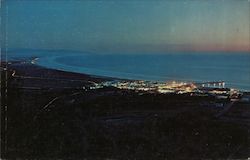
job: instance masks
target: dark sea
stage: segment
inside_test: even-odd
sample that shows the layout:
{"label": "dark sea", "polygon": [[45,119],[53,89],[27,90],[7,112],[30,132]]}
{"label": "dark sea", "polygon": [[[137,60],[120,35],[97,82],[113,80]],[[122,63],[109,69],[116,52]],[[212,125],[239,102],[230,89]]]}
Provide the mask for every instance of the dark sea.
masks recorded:
{"label": "dark sea", "polygon": [[[38,56],[37,64],[45,67],[67,71],[91,74],[92,75],[112,77],[141,80],[164,81],[173,81],[196,82],[219,81],[225,81],[227,87],[250,91],[250,54],[245,52],[232,53],[234,52],[227,53],[203,52],[192,52],[158,53],[149,53],[145,54],[141,53],[127,54],[118,53],[120,54],[90,53],[84,53],[61,51],[51,53],[48,51],[42,51],[44,52],[29,53],[33,56]],[[24,54],[19,53],[19,56]]]}

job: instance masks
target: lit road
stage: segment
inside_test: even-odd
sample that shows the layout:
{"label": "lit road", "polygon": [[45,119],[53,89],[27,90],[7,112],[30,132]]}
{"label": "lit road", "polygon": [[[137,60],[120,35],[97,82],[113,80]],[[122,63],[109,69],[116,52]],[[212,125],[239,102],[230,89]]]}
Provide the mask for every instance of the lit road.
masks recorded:
{"label": "lit road", "polygon": [[229,110],[233,105],[236,101],[233,101],[228,104],[227,105],[222,111],[215,116],[216,117],[218,118],[225,114],[225,113],[229,111]]}

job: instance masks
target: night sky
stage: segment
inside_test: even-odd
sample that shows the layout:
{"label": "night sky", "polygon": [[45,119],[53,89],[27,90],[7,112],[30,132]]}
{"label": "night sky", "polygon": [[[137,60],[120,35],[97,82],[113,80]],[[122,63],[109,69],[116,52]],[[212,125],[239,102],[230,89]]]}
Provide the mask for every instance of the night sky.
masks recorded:
{"label": "night sky", "polygon": [[19,1],[15,0],[2,0],[2,20],[3,44],[8,48],[47,49],[56,49],[103,52],[152,52],[181,51],[250,51],[250,0],[169,0],[139,0],[135,1],[129,0],[86,1],[40,0]]}

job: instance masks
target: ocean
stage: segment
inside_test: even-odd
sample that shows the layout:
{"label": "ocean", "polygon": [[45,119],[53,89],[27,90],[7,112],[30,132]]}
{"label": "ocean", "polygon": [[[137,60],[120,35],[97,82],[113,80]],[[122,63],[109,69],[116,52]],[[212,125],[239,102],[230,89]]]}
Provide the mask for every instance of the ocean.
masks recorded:
{"label": "ocean", "polygon": [[120,53],[118,54],[100,54],[84,52],[85,53],[75,52],[69,52],[65,51],[61,52],[60,51],[51,53],[49,51],[37,52],[31,56],[38,56],[39,58],[36,63],[41,66],[67,71],[89,74],[99,76],[115,77],[120,78],[141,80],[164,81],[202,82],[213,81],[225,81],[227,87],[250,91],[250,53],[228,53],[200,52],[188,53],[184,52],[166,53],[153,53],[141,54],[143,53],[125,54]]}

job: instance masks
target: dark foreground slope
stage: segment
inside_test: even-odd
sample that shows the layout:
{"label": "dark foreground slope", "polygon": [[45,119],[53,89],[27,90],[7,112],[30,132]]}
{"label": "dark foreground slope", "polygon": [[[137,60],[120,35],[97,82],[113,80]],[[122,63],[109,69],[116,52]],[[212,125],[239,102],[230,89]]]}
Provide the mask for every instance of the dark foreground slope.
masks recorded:
{"label": "dark foreground slope", "polygon": [[[124,90],[119,90],[115,88],[106,88],[94,90],[83,90],[82,87],[91,85],[92,82],[99,82],[105,80],[100,78],[96,78],[86,75],[82,75],[46,69],[28,64],[11,64],[7,71],[1,70],[1,90],[2,94],[1,101],[1,158],[14,159],[18,158],[23,159],[96,159],[201,159],[218,158],[222,159],[245,158],[249,157],[249,131],[247,123],[240,123],[237,121],[225,121],[214,117],[221,109],[213,108],[203,107],[199,104],[215,101],[214,97],[193,97],[186,95],[137,93],[132,91]],[[249,105],[241,104],[235,104],[234,108],[238,105],[249,109]],[[12,76],[14,69],[16,74]]]}

